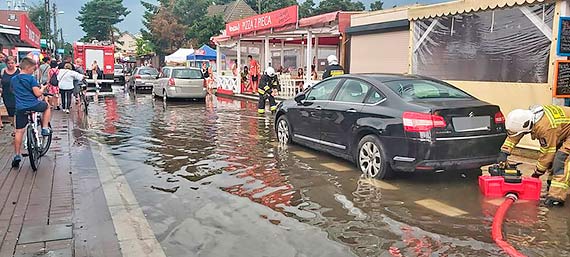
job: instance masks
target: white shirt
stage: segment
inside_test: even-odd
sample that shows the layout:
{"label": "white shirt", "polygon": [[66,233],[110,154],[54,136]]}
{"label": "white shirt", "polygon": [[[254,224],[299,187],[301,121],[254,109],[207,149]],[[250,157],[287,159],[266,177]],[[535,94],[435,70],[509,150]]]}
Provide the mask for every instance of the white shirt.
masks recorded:
{"label": "white shirt", "polygon": [[58,72],[58,76],[57,76],[59,83],[59,88],[63,90],[70,90],[74,89],[74,85],[73,81],[76,80],[82,80],[84,76],[81,74],[72,70],[64,69],[63,69]]}

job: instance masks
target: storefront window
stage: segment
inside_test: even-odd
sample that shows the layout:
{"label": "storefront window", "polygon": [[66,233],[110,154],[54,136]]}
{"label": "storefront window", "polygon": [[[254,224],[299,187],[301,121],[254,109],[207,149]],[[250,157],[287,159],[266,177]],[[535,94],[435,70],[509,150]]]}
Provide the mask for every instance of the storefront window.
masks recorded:
{"label": "storefront window", "polygon": [[554,11],[554,4],[539,5],[518,7],[501,9],[415,21],[414,26],[413,63],[413,73],[448,80],[538,83],[546,83],[548,79],[549,57],[551,42]]}

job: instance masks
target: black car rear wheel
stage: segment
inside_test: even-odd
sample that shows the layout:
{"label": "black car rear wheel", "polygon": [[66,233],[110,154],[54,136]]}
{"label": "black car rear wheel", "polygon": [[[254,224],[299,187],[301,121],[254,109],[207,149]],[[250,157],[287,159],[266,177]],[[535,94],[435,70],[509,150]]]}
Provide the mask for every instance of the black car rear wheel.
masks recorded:
{"label": "black car rear wheel", "polygon": [[376,136],[371,135],[367,135],[360,140],[358,147],[358,151],[356,157],[356,161],[359,168],[364,175],[368,177],[379,179],[383,179],[391,177],[392,171],[388,163],[382,146],[379,140]]}
{"label": "black car rear wheel", "polygon": [[291,135],[291,129],[290,124],[286,116],[282,115],[283,116],[280,116],[277,122],[277,134],[279,142],[283,144],[289,144],[292,142]]}

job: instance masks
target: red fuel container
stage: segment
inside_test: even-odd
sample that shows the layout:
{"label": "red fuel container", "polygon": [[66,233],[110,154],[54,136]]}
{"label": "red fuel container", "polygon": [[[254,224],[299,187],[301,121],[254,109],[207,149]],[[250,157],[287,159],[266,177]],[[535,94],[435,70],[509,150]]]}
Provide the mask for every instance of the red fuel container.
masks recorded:
{"label": "red fuel container", "polygon": [[506,182],[504,176],[479,176],[479,187],[483,195],[490,197],[502,197],[510,193],[515,193],[519,199],[526,200],[539,200],[542,186],[541,180],[537,178],[527,177],[522,177],[518,183],[512,183]]}

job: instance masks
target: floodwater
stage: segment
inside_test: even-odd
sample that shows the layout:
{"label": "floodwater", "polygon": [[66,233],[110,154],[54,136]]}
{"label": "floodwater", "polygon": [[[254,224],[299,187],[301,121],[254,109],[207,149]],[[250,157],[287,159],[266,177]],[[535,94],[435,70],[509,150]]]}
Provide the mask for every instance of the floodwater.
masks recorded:
{"label": "floodwater", "polygon": [[[299,146],[280,146],[274,134],[272,115],[257,116],[255,102],[210,96],[203,102],[177,102],[164,104],[148,95],[133,95],[116,88],[114,94],[96,97],[90,107],[89,117],[76,120],[84,129],[78,135],[104,144],[120,166],[156,236],[167,256],[466,256],[504,256],[491,240],[490,229],[493,214],[502,200],[484,199],[477,190],[477,174],[455,172],[403,175],[386,182],[362,178],[352,163]],[[504,229],[508,241],[528,256],[568,256],[570,252],[570,207],[550,211],[532,202],[519,202],[510,210]]]}

